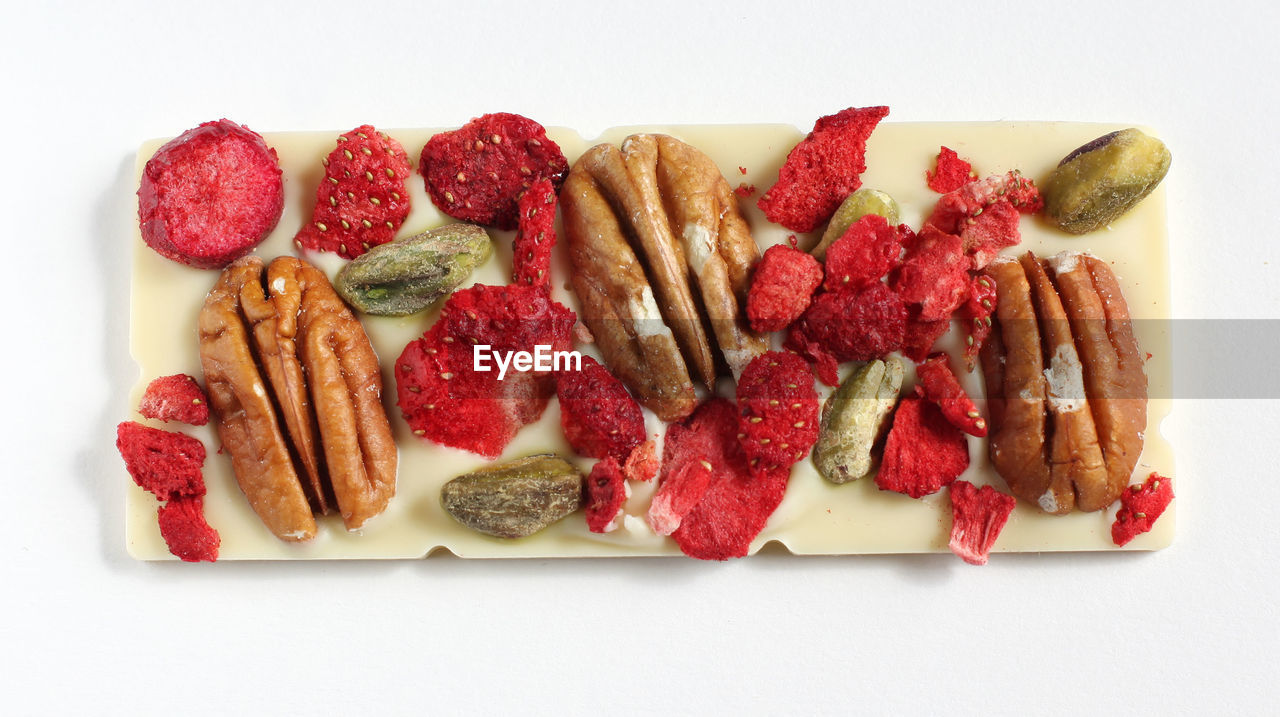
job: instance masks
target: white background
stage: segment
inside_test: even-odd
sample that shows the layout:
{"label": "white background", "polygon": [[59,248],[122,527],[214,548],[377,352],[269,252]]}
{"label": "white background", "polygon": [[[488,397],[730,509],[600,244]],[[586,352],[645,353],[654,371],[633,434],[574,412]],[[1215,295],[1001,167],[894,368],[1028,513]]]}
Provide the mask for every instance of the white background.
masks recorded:
{"label": "white background", "polygon": [[[949,556],[800,559],[773,554],[721,565],[682,560],[470,562],[444,557],[419,562],[189,565],[136,563],[123,551],[121,460],[111,444],[135,373],[127,351],[128,228],[135,212],[132,158],[138,143],[226,115],[259,131],[456,125],[487,111],[512,111],[591,135],[614,123],[789,122],[807,129],[815,117],[852,105],[889,104],[892,121],[1029,119],[1135,122],[1156,127],[1175,155],[1168,191],[1176,319],[1280,319],[1280,291],[1273,285],[1280,191],[1276,176],[1280,13],[1269,3],[946,3],[947,8],[891,1],[853,10],[841,3],[651,2],[604,10],[603,3],[398,3],[389,9],[260,1],[207,3],[7,4],[0,43],[0,187],[5,315],[0,551],[0,702],[19,713],[209,714],[674,713],[1207,713],[1270,712],[1280,698],[1277,682],[1277,401],[1257,399],[1180,400],[1167,429],[1177,450],[1179,531],[1173,547],[1155,554],[998,555],[983,569]],[[1275,360],[1253,338],[1221,349],[1203,368],[1248,383],[1250,371]],[[1186,390],[1205,377],[1179,355],[1177,382]]]}

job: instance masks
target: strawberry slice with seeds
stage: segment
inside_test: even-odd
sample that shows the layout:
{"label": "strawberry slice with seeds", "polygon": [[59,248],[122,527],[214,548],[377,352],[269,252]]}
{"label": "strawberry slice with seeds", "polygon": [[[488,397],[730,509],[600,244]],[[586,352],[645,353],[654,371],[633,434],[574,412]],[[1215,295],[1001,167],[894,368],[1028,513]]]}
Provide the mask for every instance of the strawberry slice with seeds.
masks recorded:
{"label": "strawberry slice with seeds", "polygon": [[566,370],[559,373],[556,380],[556,391],[561,411],[561,424],[565,437],[576,452],[587,457],[603,459],[609,456],[622,463],[645,439],[645,424],[641,408],[622,383],[591,356],[582,356],[580,370]]}
{"label": "strawberry slice with seeds", "polygon": [[954,426],[967,433],[976,437],[985,437],[987,433],[987,425],[974,403],[960,385],[956,376],[950,367],[948,356],[942,352],[929,357],[926,361],[917,366],[917,377],[921,391],[926,399],[938,405],[946,419]]}
{"label": "strawberry slice with seeds", "polygon": [[125,462],[127,470],[137,485],[152,493],[160,500],[165,501],[182,496],[203,496],[206,491],[202,470],[206,455],[205,447],[199,440],[181,433],[161,430],[130,421],[118,424],[116,446]]}
{"label": "strawberry slice with seeds", "polygon": [[949,544],[950,550],[968,563],[975,565],[986,565],[990,551],[1016,505],[1016,499],[989,486],[978,488],[968,481],[957,480],[950,484],[949,490],[953,520]]}
{"label": "strawberry slice with seeds", "polygon": [[991,317],[995,311],[997,299],[996,283],[994,277],[985,274],[972,277],[969,297],[960,311],[966,320],[969,333],[964,351],[967,370],[971,372],[975,365],[977,357],[986,340],[992,332],[993,324]]}
{"label": "strawberry slice with seeds", "polygon": [[616,459],[608,457],[596,463],[586,481],[586,498],[585,515],[589,531],[597,533],[607,533],[617,528],[624,504],[629,495],[629,489],[626,484],[623,470]]}
{"label": "strawberry slice with seeds", "polygon": [[804,359],[794,353],[771,351],[754,358],[743,371],[737,387],[737,400],[740,414],[738,439],[747,457],[753,474],[787,468],[803,458],[816,441],[819,428],[819,405],[811,374]]}
{"label": "strawberry slice with seeds", "polygon": [[1112,541],[1118,546],[1123,546],[1139,535],[1150,531],[1155,523],[1163,513],[1174,497],[1172,481],[1153,471],[1143,484],[1131,486],[1120,495],[1121,507],[1112,526]]}
{"label": "strawberry slice with seeds", "polygon": [[220,545],[220,534],[207,523],[204,515],[202,498],[198,497],[184,496],[175,498],[158,509],[158,523],[161,534],[170,552],[185,562],[216,562]]}
{"label": "strawberry slice with seeds", "polygon": [[543,178],[534,183],[521,197],[518,203],[518,226],[513,245],[513,267],[512,282],[550,289],[551,254],[557,239],[554,226],[557,203],[556,191],[551,179]]}
{"label": "strawberry slice with seeds", "polygon": [[937,406],[919,397],[909,397],[901,400],[894,414],[893,423],[886,441],[881,467],[876,476],[876,483],[883,490],[899,492],[916,499],[931,494],[952,483],[969,466],[969,452],[964,434],[949,423]]}
{"label": "strawberry slice with seeds", "polygon": [[324,161],[325,175],[318,187],[311,221],[298,232],[294,240],[302,248],[334,252],[349,259],[362,255],[372,247],[392,241],[408,214],[412,205],[404,183],[413,170],[407,154],[399,142],[369,125],[363,125],[340,136],[336,147]]}

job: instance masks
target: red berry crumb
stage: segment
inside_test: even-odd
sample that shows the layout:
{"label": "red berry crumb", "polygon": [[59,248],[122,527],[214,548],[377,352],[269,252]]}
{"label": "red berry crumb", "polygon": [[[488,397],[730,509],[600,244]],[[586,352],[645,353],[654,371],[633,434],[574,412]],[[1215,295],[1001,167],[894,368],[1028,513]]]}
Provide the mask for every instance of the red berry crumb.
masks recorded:
{"label": "red berry crumb", "polygon": [[916,498],[931,494],[954,481],[969,465],[968,447],[963,433],[950,424],[935,405],[919,397],[901,399],[894,414],[893,423],[886,441],[881,467],[876,476],[876,483],[882,490],[895,491]]}
{"label": "red berry crumb", "polygon": [[1171,480],[1153,471],[1142,485],[1133,485],[1120,494],[1121,507],[1112,526],[1112,541],[1118,546],[1123,546],[1140,534],[1149,532],[1168,506],[1174,497]]}
{"label": "red berry crumb", "polygon": [[737,400],[740,413],[738,439],[748,459],[751,471],[756,474],[779,469],[786,469],[803,458],[816,441],[819,428],[819,403],[812,376],[804,360],[794,353],[771,351],[754,358],[742,372],[737,389]]}
{"label": "red berry crumb", "polygon": [[938,193],[943,194],[954,191],[968,183],[974,178],[971,163],[959,157],[957,153],[949,148],[942,146],[938,155],[936,165],[936,171],[927,172],[927,183],[930,189]]}
{"label": "red berry crumb", "polygon": [[1019,213],[1034,213],[1044,206],[1038,190],[1033,182],[1015,170],[1008,173],[970,182],[940,198],[927,222],[943,232],[960,236],[963,242],[963,250],[971,259],[973,269],[980,270],[1004,248],[1020,243]]}
{"label": "red berry crumb", "polygon": [[191,497],[204,495],[206,490],[202,474],[202,467],[206,457],[204,445],[198,440],[184,434],[156,429],[131,421],[118,424],[116,445],[125,462],[126,467],[136,484],[152,493],[162,502],[184,496]]}
{"label": "red berry crumb", "polygon": [[197,426],[207,424],[209,417],[207,397],[194,378],[184,373],[156,378],[150,382],[145,390],[140,403],[139,413],[145,417],[169,422],[179,422]]}
{"label": "red berry crumb", "polygon": [[954,553],[968,563],[975,565],[986,565],[991,549],[1016,505],[1016,499],[989,486],[978,488],[968,481],[956,480],[949,487],[953,518],[949,546]]}
{"label": "red berry crumb", "polygon": [[544,178],[534,183],[518,200],[518,226],[513,245],[513,266],[512,283],[532,285],[550,290],[551,253],[557,239],[554,227],[557,204],[555,187],[550,179]]}
{"label": "red berry crumb", "polygon": [[678,529],[683,519],[697,504],[705,494],[711,482],[713,474],[713,465],[704,458],[690,461],[664,475],[652,499],[648,513],[648,521],[653,531],[659,535],[669,535]]}
{"label": "red berry crumb", "polygon": [[755,269],[747,301],[747,314],[752,330],[761,333],[782,330],[799,318],[809,306],[813,293],[822,281],[823,271],[821,265],[812,255],[786,245],[774,245],[765,251]]}
{"label": "red berry crumb", "polygon": [[975,437],[985,437],[988,431],[986,422],[981,416],[976,406],[960,385],[956,376],[950,367],[948,357],[944,352],[929,357],[926,361],[917,366],[917,378],[926,399],[938,405],[946,419],[955,427]]}
{"label": "red berry crumb", "polygon": [[941,232],[928,224],[907,248],[902,264],[895,273],[891,284],[905,302],[920,306],[920,319],[927,321],[947,319],[968,297],[970,280],[968,273],[970,262],[963,252],[961,237]]}
{"label": "red berry crumb", "polygon": [[595,464],[586,481],[587,495],[585,513],[589,531],[597,533],[606,533],[618,528],[618,521],[627,498],[624,472],[618,461],[611,457],[606,457]]}
{"label": "red berry crumb", "polygon": [[161,534],[172,554],[187,562],[216,562],[220,545],[220,534],[208,524],[204,516],[202,499],[198,497],[179,497],[170,501],[158,509],[158,521]]}
{"label": "red berry crumb", "polygon": [[656,443],[651,439],[645,441],[633,449],[626,459],[623,470],[628,480],[641,481],[650,481],[657,475],[661,465],[656,453]]}
{"label": "red berry crumb", "polygon": [[868,214],[852,224],[845,233],[828,247],[825,262],[825,287],[830,290],[845,288],[860,288],[878,281],[898,264],[904,241],[911,231],[905,227],[892,227],[880,215]]}
{"label": "red berry crumb", "polygon": [[642,410],[620,381],[591,356],[582,356],[581,370],[565,370],[558,374],[556,380],[556,392],[560,406],[562,430],[571,447],[579,454],[588,457],[602,459],[609,457],[620,463],[627,461],[633,450],[645,441],[645,425]]}

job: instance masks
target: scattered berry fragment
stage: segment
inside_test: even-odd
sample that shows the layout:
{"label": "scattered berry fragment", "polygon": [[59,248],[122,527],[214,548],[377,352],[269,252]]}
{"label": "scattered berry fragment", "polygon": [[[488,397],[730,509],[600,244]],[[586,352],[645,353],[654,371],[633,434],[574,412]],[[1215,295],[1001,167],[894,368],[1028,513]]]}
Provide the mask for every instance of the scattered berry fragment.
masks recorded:
{"label": "scattered berry fragment", "polygon": [[697,504],[705,494],[711,482],[713,474],[713,465],[705,459],[687,461],[681,466],[665,474],[651,501],[647,516],[650,527],[657,535],[669,535],[678,529],[683,519]]}
{"label": "scattered berry fragment", "polygon": [[206,457],[204,445],[198,440],[184,434],[152,428],[133,421],[118,424],[116,446],[136,484],[152,493],[162,502],[183,496],[191,497],[204,495],[206,490],[201,470]]}
{"label": "scattered berry fragment", "polygon": [[620,381],[591,356],[582,356],[581,370],[566,370],[559,373],[556,380],[556,392],[560,405],[562,430],[571,447],[582,456],[601,459],[609,457],[620,463],[627,461],[633,450],[645,441],[645,426],[643,414],[639,405]]}
{"label": "scattered berry fragment", "polygon": [[829,291],[844,288],[860,288],[878,281],[898,264],[907,228],[891,226],[883,217],[875,214],[867,214],[851,225],[845,233],[828,247],[825,256],[825,286]]}
{"label": "scattered berry fragment", "polygon": [[200,269],[221,268],[249,252],[275,228],[283,209],[283,182],[277,156],[260,135],[227,119],[204,123],[188,131],[161,147],[144,167],[138,194],[141,237],[148,246],[168,259]]}
{"label": "scattered berry fragment", "polygon": [[822,267],[814,257],[793,247],[779,244],[766,250],[755,268],[747,302],[747,314],[752,330],[761,333],[783,330],[801,316],[810,303],[813,293],[822,281],[823,273]]}
{"label": "scattered berry fragment", "polygon": [[957,378],[950,367],[948,357],[944,352],[931,356],[917,367],[917,377],[925,398],[938,405],[946,419],[955,427],[975,437],[985,437],[987,433],[987,425],[974,403],[960,385]]}
{"label": "scattered berry fragment", "polygon": [[967,469],[969,462],[968,446],[963,433],[950,424],[935,405],[919,397],[909,397],[901,400],[894,414],[893,423],[887,439],[880,469],[876,476],[876,483],[883,490],[895,491],[916,498],[931,494],[948,485]]}
{"label": "scattered berry fragment", "polygon": [[1174,497],[1171,480],[1153,471],[1142,485],[1134,484],[1120,494],[1121,507],[1112,526],[1112,541],[1118,546],[1124,546],[1139,534],[1149,532],[1157,519],[1161,516]]}
{"label": "scattered berry fragment", "polygon": [[1020,242],[1019,213],[1035,213],[1043,207],[1043,202],[1033,181],[1024,177],[1016,169],[1004,175],[997,175],[974,181],[942,196],[926,223],[943,232],[961,237],[965,254],[971,258],[973,269],[980,270],[1005,247],[1014,246]]}
{"label": "scattered berry fragment", "polygon": [[156,378],[150,382],[145,390],[140,403],[139,413],[145,417],[169,422],[179,422],[197,426],[207,424],[209,416],[207,397],[194,378],[184,373]]}
{"label": "scattered berry fragment", "polygon": [[551,179],[543,178],[537,181],[518,200],[518,226],[513,246],[513,267],[512,282],[550,289],[551,253],[557,239],[554,226],[557,203],[556,191]]}
{"label": "scattered berry fragment", "polygon": [[974,178],[971,164],[948,147],[942,146],[937,158],[936,171],[927,172],[927,183],[930,189],[938,193],[943,194],[954,191],[968,183]]}
{"label": "scattered berry fragment", "polygon": [[586,481],[586,502],[585,513],[589,531],[597,533],[607,533],[617,528],[620,515],[627,497],[627,491],[623,469],[613,457],[606,457],[595,464]]}
{"label": "scattered berry fragment", "polygon": [[633,449],[626,459],[623,469],[625,475],[628,480],[641,481],[650,481],[657,475],[661,465],[656,453],[656,443],[651,439],[645,441]]}
{"label": "scattered berry fragment", "polygon": [[317,187],[311,221],[295,235],[295,242],[308,249],[333,252],[350,259],[362,255],[371,248],[392,241],[412,207],[405,182],[413,170],[407,154],[399,142],[369,125],[362,125],[340,136],[336,147],[324,161],[324,176]]}
{"label": "scattered berry fragment", "polygon": [[170,501],[158,509],[158,521],[161,534],[172,554],[187,562],[216,562],[220,545],[220,534],[206,522],[203,512],[203,500],[199,497],[179,497]]}
{"label": "scattered berry fragment", "polygon": [[430,139],[421,151],[420,168],[429,195],[440,210],[456,219],[508,230],[517,228],[517,200],[540,179],[550,179],[557,190],[568,172],[568,162],[557,144],[548,138],[544,127],[531,119],[508,113],[493,113],[476,118],[457,130],[437,134]]}
{"label": "scattered berry fragment", "polygon": [[819,403],[812,376],[804,360],[792,352],[769,351],[753,359],[742,372],[737,389],[739,416],[738,440],[742,446],[753,474],[788,468],[803,458],[817,440],[819,429]]}
{"label": "scattered berry fragment", "polygon": [[867,141],[875,127],[890,112],[887,106],[862,108],[849,108],[835,114],[819,118],[810,134],[792,149],[780,171],[777,183],[760,198],[758,205],[770,221],[797,232],[810,232],[831,217],[842,201],[861,186],[860,176],[866,169],[865,154]]}
{"label": "scattered berry fragment", "polygon": [[920,307],[920,319],[926,321],[948,319],[953,311],[963,303],[969,292],[969,274],[970,262],[963,252],[961,238],[938,230],[927,224],[907,248],[902,264],[895,273],[891,284],[904,301]]}
{"label": "scattered berry fragment", "polygon": [[1016,499],[989,486],[978,488],[968,481],[956,480],[949,487],[953,518],[949,546],[952,551],[968,563],[975,565],[986,565],[991,549],[1016,505]]}

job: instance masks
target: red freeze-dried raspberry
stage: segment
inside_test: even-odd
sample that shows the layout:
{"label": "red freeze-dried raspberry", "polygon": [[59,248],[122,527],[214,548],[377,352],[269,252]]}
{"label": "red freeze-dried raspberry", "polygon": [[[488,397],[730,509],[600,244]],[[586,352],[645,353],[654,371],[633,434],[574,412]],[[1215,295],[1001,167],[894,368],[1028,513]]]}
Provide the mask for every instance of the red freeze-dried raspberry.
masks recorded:
{"label": "red freeze-dried raspberry", "polygon": [[899,402],[886,443],[880,469],[876,476],[876,482],[880,489],[901,492],[915,499],[931,494],[950,483],[968,468],[969,460],[967,443],[963,433],[950,424],[935,405],[919,397],[907,397]]}
{"label": "red freeze-dried raspberry", "polygon": [[209,416],[207,397],[194,378],[184,374],[178,374],[158,378],[150,382],[143,394],[138,412],[145,417],[169,422],[179,422],[197,426],[207,424]]}
{"label": "red freeze-dried raspberry", "polygon": [[920,319],[926,321],[948,319],[953,311],[963,303],[969,292],[969,260],[963,255],[961,238],[945,233],[927,225],[907,248],[903,262],[894,274],[891,284],[904,301],[920,306]]}
{"label": "red freeze-dried raspberry", "polygon": [[550,290],[551,253],[557,239],[554,226],[557,203],[556,191],[551,180],[544,178],[534,183],[518,202],[518,227],[513,246],[513,262],[512,283],[536,286]]}
{"label": "red freeze-dried raspberry", "polygon": [[1019,244],[1018,213],[1035,213],[1044,206],[1035,184],[1015,170],[1003,175],[998,175],[971,182],[941,197],[927,222],[943,232],[958,235],[962,239],[965,253],[972,258],[973,269],[982,269],[1003,248]]}
{"label": "red freeze-dried raspberry", "polygon": [[161,534],[172,554],[187,562],[217,561],[220,544],[220,534],[208,524],[204,516],[202,499],[198,497],[179,497],[158,508],[158,521]]}
{"label": "red freeze-dried raspberry", "polygon": [[1156,521],[1163,513],[1174,497],[1172,481],[1153,471],[1144,484],[1131,486],[1120,495],[1121,507],[1112,526],[1112,541],[1118,546],[1123,546],[1140,534],[1150,531]]}
{"label": "red freeze-dried raspberry", "polygon": [[184,434],[156,429],[131,421],[118,424],[116,445],[125,462],[126,467],[136,484],[154,494],[159,500],[166,501],[179,496],[200,496],[205,494],[205,486],[201,470],[207,454],[201,441]]}
{"label": "red freeze-dried raspberry", "polygon": [[806,339],[815,343],[838,361],[864,361],[880,358],[902,347],[907,317],[907,308],[901,297],[882,283],[877,282],[858,289],[847,289],[819,294],[797,324],[800,334]]}
{"label": "red freeze-dried raspberry", "polygon": [[554,378],[547,372],[509,369],[502,381],[491,357],[489,371],[476,371],[474,345],[485,344],[494,355],[520,351],[533,353],[538,345],[551,352],[570,350],[574,314],[534,286],[476,286],[454,293],[444,306],[440,318],[423,337],[408,344],[396,363],[398,404],[413,432],[437,443],[467,450],[490,458],[497,457],[519,429],[540,417],[554,389]]}
{"label": "red freeze-dried raspberry", "polygon": [[141,235],[145,243],[164,257],[200,269],[220,268],[246,254],[275,228],[283,209],[283,180],[276,154],[257,133],[224,118],[189,130],[160,148],[146,164],[138,192]]}
{"label": "red freeze-dried raspberry", "polygon": [[647,440],[634,448],[628,456],[623,467],[624,474],[628,480],[641,481],[649,481],[657,475],[661,465],[656,453],[656,443],[652,440]]}
{"label": "red freeze-dried raspberry", "polygon": [[839,384],[839,363],[832,353],[816,340],[808,336],[798,323],[789,328],[784,347],[799,354],[812,364],[814,373],[823,384],[834,387]]}
{"label": "red freeze-dried raspberry", "polygon": [[738,413],[734,404],[724,399],[712,399],[699,406],[690,417],[669,427],[664,444],[663,480],[691,462],[706,461],[712,466],[710,483],[701,499],[682,519],[679,527],[672,534],[684,553],[694,558],[722,560],[746,555],[750,546],[782,499],[789,479],[789,470],[782,469],[753,476],[748,469],[747,458],[737,441]]}
{"label": "red freeze-dried raspberry", "polygon": [[582,356],[581,370],[564,370],[557,375],[556,392],[560,405],[562,430],[571,447],[580,455],[601,459],[611,457],[620,462],[626,461],[633,450],[645,440],[645,426],[643,414],[639,405],[626,390],[622,383],[592,357]]}
{"label": "red freeze-dried raspberry", "polygon": [[517,200],[541,178],[550,179],[557,190],[567,174],[569,165],[559,146],[548,138],[544,127],[531,119],[508,113],[493,113],[477,118],[455,131],[439,133],[431,138],[422,149],[420,171],[425,179],[427,191],[435,205],[448,215],[461,220],[510,230],[517,227]]}
{"label": "red freeze-dried raspberry", "polygon": [[810,134],[792,149],[780,171],[777,183],[760,198],[758,206],[769,220],[796,232],[810,232],[831,217],[842,201],[861,186],[860,175],[866,170],[865,155],[867,140],[876,126],[890,112],[887,106],[863,108],[850,108],[835,114],[819,118]]}
{"label": "red freeze-dried raspberry", "polygon": [[684,517],[693,509],[706,493],[713,476],[713,465],[704,459],[690,461],[664,475],[658,489],[653,496],[648,513],[648,522],[655,533],[661,535],[670,535],[679,528]]}
{"label": "red freeze-dried raspberry", "polygon": [[738,439],[748,459],[752,472],[757,474],[791,466],[805,455],[816,441],[819,427],[819,403],[812,376],[804,360],[794,353],[770,351],[753,359],[742,372],[737,388],[737,400],[740,413]]}
{"label": "red freeze-dried raspberry", "polygon": [[904,238],[911,231],[905,226],[891,227],[883,217],[873,214],[868,214],[852,224],[845,233],[828,247],[825,262],[825,287],[830,290],[845,288],[859,288],[878,281],[898,264]]}
{"label": "red freeze-dried raspberry", "polygon": [[956,480],[949,487],[953,520],[949,545],[952,551],[968,563],[975,565],[986,565],[992,547],[1016,505],[1016,499],[989,486],[978,488],[968,481]]}
{"label": "red freeze-dried raspberry", "polygon": [[920,318],[921,308],[917,305],[910,305],[908,309],[908,314],[901,351],[903,355],[915,362],[921,362],[931,353],[934,345],[950,329],[951,323],[950,319],[925,320]]}
{"label": "red freeze-dried raspberry", "polygon": [[413,169],[406,152],[398,141],[368,125],[362,125],[340,136],[336,147],[324,161],[324,176],[316,190],[312,219],[295,235],[295,242],[308,249],[334,252],[346,258],[357,258],[371,248],[392,241],[411,210],[411,202],[405,183]]}
{"label": "red freeze-dried raspberry", "polygon": [[595,464],[586,482],[587,495],[585,513],[588,527],[591,532],[600,533],[612,532],[617,526],[617,522],[627,498],[624,473],[617,460],[612,457],[606,457]]}
{"label": "red freeze-dried raspberry", "polygon": [[812,255],[787,245],[775,245],[766,250],[756,267],[748,295],[747,314],[752,330],[761,333],[783,330],[801,316],[810,303],[814,291],[822,281],[823,273],[822,267]]}
{"label": "red freeze-dried raspberry", "polygon": [[992,331],[992,316],[996,308],[997,296],[995,279],[987,275],[977,275],[972,278],[969,296],[962,308],[961,312],[966,321],[968,332],[964,354],[967,370],[972,371],[975,365],[978,354]]}
{"label": "red freeze-dried raspberry", "polygon": [[939,406],[947,420],[954,426],[975,437],[985,437],[987,433],[987,425],[973,402],[960,385],[957,378],[950,367],[948,357],[944,352],[931,356],[917,367],[917,378],[925,398]]}
{"label": "red freeze-dried raspberry", "polygon": [[933,191],[943,194],[954,191],[968,183],[977,176],[973,174],[971,163],[959,157],[957,153],[949,148],[942,146],[937,158],[936,171],[926,173],[928,187]]}

